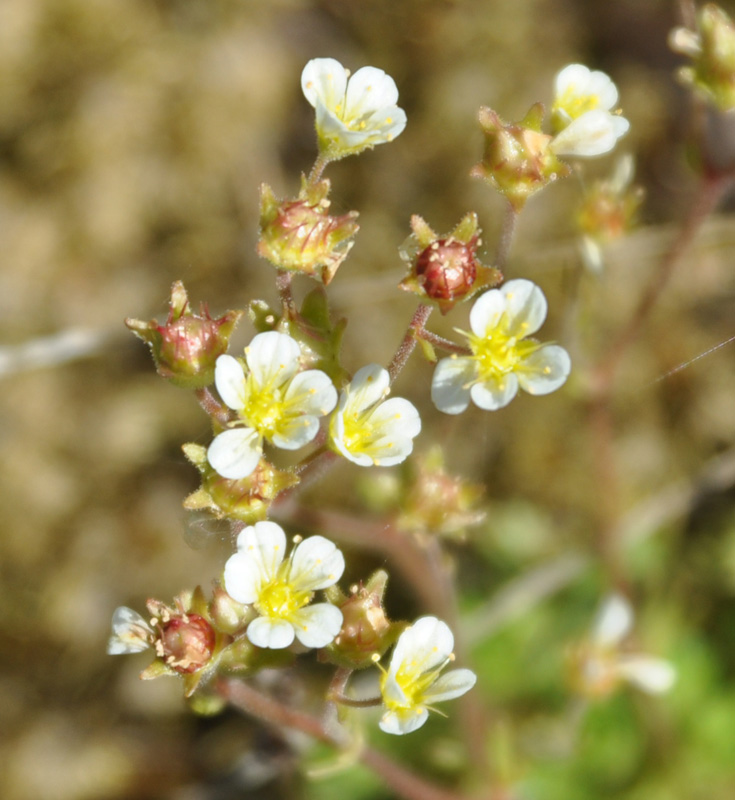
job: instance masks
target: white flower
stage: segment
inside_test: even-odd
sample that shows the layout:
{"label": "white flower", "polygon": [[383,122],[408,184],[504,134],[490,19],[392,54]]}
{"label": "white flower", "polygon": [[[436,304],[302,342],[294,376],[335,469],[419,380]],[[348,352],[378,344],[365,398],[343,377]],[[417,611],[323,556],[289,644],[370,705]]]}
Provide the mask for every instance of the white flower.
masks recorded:
{"label": "white flower", "polygon": [[388,371],[376,364],[370,364],[358,370],[350,384],[342,391],[337,408],[331,420],[330,431],[331,440],[336,450],[349,460],[361,466],[392,466],[405,460],[412,451],[414,439],[421,430],[421,422],[417,409],[408,401],[402,398],[384,399],[391,389]]}
{"label": "white flower", "polygon": [[286,548],[286,536],[281,526],[269,521],[262,521],[244,529],[237,538],[238,551],[226,561],[224,576],[225,589],[232,598],[243,604],[252,604],[260,616],[252,621],[247,628],[248,639],[258,647],[277,649],[288,647],[296,637],[305,647],[323,648],[336,637],[342,626],[342,611],[327,602],[309,605],[316,591],[336,584],[344,570],[344,557],[332,542],[320,536],[309,537],[295,547],[288,559],[284,560]]}
{"label": "white flower", "polygon": [[554,391],[564,383],[570,371],[571,363],[568,353],[562,347],[524,338],[538,331],[545,319],[548,307],[542,291],[530,281],[519,279],[507,282],[501,288],[488,291],[476,301],[470,313],[471,333],[466,334],[472,354],[468,356],[453,355],[440,361],[434,372],[431,391],[433,403],[444,413],[457,414],[465,410],[471,400],[482,409],[496,410],[508,404],[520,388],[533,395],[542,395]]}
{"label": "white flower", "polygon": [[108,642],[107,649],[107,655],[130,654],[144,651],[152,645],[153,630],[145,619],[137,612],[127,607],[118,607],[113,614],[112,623],[112,633]]}
{"label": "white flower", "polygon": [[238,414],[239,421],[216,437],[208,449],[207,456],[212,467],[223,477],[234,480],[244,478],[253,472],[261,458],[264,439],[279,448],[291,450],[300,448],[314,439],[319,429],[319,417],[328,414],[336,405],[337,393],[329,377],[320,370],[300,371],[300,349],[298,343],[288,335],[272,331],[256,335],[245,351],[247,374],[238,360],[228,355],[221,355],[217,360],[215,370],[215,386],[224,403]]}
{"label": "white flower", "polygon": [[634,618],[631,606],[625,598],[617,594],[609,597],[603,604],[593,628],[590,639],[577,653],[579,680],[582,691],[592,696],[603,696],[609,694],[622,682],[627,682],[651,694],[667,692],[674,684],[676,677],[675,669],[668,661],[650,656],[626,652],[622,648],[623,643],[632,629]]}
{"label": "white flower", "polygon": [[440,675],[445,666],[453,659],[453,634],[445,623],[432,616],[426,616],[419,619],[400,636],[393,652],[389,668],[381,677],[381,693],[386,710],[379,723],[381,729],[385,732],[398,735],[412,732],[424,724],[432,704],[461,696],[475,685],[476,675],[469,669],[456,669]]}
{"label": "white flower", "polygon": [[391,141],[404,130],[406,122],[405,112],[396,106],[398,93],[394,80],[382,70],[370,66],[361,68],[348,81],[349,71],[334,59],[322,58],[309,61],[302,72],[301,83],[303,92],[308,102],[316,109],[316,127],[320,151],[331,160],[358,153],[375,145]]}
{"label": "white flower", "polygon": [[555,98],[552,110],[552,121],[558,133],[549,146],[557,156],[580,156],[589,157],[601,155],[613,149],[618,139],[626,133],[630,126],[628,120],[612,111],[618,102],[618,93],[614,83],[604,72],[590,70],[581,64],[570,64],[555,77]]}

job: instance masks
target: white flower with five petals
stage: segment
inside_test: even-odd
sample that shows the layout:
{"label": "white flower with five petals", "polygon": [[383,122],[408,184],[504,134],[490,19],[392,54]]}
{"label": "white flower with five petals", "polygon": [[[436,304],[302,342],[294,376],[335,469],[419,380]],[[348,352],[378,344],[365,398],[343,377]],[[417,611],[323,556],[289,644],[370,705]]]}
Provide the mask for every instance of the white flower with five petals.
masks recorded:
{"label": "white flower with five petals", "polygon": [[207,452],[209,463],[223,477],[234,480],[246,477],[254,471],[261,457],[264,439],[279,448],[290,450],[298,449],[314,439],[319,429],[319,418],[329,413],[337,402],[337,393],[329,377],[320,370],[300,371],[300,349],[298,343],[288,335],[272,331],[256,335],[245,351],[246,373],[239,361],[228,355],[220,355],[215,365],[215,386],[224,403],[238,414],[239,420],[213,440]]}
{"label": "white flower with five petals", "polygon": [[618,91],[611,79],[602,71],[592,71],[582,64],[571,64],[560,71],[555,80],[555,99],[552,108],[552,118],[557,134],[550,144],[551,150],[558,156],[573,156],[594,157],[611,151],[619,138],[627,132],[630,126],[628,120],[613,111],[618,101]]}
{"label": "white flower with five petals", "polygon": [[388,670],[383,672],[380,684],[381,694],[386,710],[378,724],[384,732],[399,735],[409,733],[421,727],[425,723],[433,704],[461,696],[475,686],[476,676],[470,669],[454,669],[442,675],[442,671],[453,659],[454,640],[449,626],[431,615],[419,619],[401,634],[393,652]]}
{"label": "white flower with five petals", "polygon": [[336,160],[362,151],[375,145],[391,141],[404,130],[406,122],[405,112],[396,106],[398,91],[392,78],[378,68],[368,66],[360,69],[349,78],[349,71],[333,58],[318,58],[308,62],[302,73],[301,84],[304,95],[316,111],[316,127],[320,152],[330,160]]}
{"label": "white flower with five petals", "polygon": [[311,604],[315,591],[333,586],[343,574],[345,564],[342,553],[332,542],[321,536],[310,537],[300,542],[286,559],[286,536],[282,528],[274,522],[262,521],[246,528],[238,535],[237,552],[225,562],[224,583],[227,593],[238,602],[252,605],[260,615],[249,624],[246,632],[249,640],[258,647],[276,649],[288,647],[297,638],[305,647],[320,648],[332,642],[341,629],[343,617],[341,610],[328,603]]}
{"label": "white flower with five petals", "polygon": [[488,291],[476,301],[470,313],[471,333],[466,333],[472,354],[467,356],[453,355],[438,362],[433,376],[431,394],[436,407],[448,415],[464,412],[471,400],[481,409],[496,410],[508,405],[520,388],[533,395],[542,395],[554,391],[564,383],[570,371],[571,363],[567,351],[560,346],[541,343],[527,338],[541,327],[546,317],[547,303],[541,290],[530,281],[519,279],[506,282],[501,288]]}
{"label": "white flower with five petals", "polygon": [[417,409],[409,401],[402,398],[384,399],[390,390],[389,372],[376,364],[371,364],[360,369],[341,393],[338,405],[330,423],[330,436],[333,447],[347,459],[361,466],[392,466],[404,461],[412,451],[414,439],[421,430],[421,422]]}
{"label": "white flower with five petals", "polygon": [[669,690],[675,682],[676,673],[672,665],[666,660],[646,655],[628,652],[623,646],[632,629],[634,620],[633,610],[627,599],[615,593],[606,599],[599,612],[588,641],[577,647],[572,653],[576,679],[579,689],[585,694],[592,697],[600,697],[608,695],[624,681],[650,694],[660,694]]}

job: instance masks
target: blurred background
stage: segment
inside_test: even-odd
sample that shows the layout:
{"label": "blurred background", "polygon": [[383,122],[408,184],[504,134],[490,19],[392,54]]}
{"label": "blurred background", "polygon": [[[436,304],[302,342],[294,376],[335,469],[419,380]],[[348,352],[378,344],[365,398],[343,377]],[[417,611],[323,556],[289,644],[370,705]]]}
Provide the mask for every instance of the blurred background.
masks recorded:
{"label": "blurred background", "polygon": [[[600,483],[586,391],[589,371],[626,319],[692,201],[696,176],[687,163],[689,100],[672,75],[681,59],[667,51],[666,34],[679,20],[673,0],[626,0],[601,4],[572,0],[3,0],[0,4],[0,491],[2,495],[0,654],[0,794],[7,800],[227,800],[234,798],[390,798],[375,779],[357,768],[313,781],[300,768],[303,758],[327,766],[332,756],[297,739],[268,732],[233,712],[206,719],[189,713],[176,680],[138,681],[147,655],[113,658],[104,654],[112,610],[123,603],[143,611],[146,597],[163,598],[217,577],[232,544],[187,522],[181,501],[199,482],[179,449],[187,440],[207,444],[211,428],[191,395],[157,378],[146,347],[123,327],[125,317],[164,318],[171,282],[183,279],[192,299],[219,313],[258,297],[275,302],[271,267],[256,256],[259,184],[266,180],[280,197],[294,195],[315,157],[312,109],[300,93],[300,70],[313,57],[333,56],[353,70],[370,63],[394,76],[409,125],[394,143],[329,167],[334,214],[358,209],[362,231],[329,290],[335,312],[349,318],[344,347],[346,368],[389,361],[413,312],[415,300],[395,287],[405,272],[397,253],[415,213],[440,232],[449,231],[468,210],[476,210],[484,231],[482,257],[491,264],[502,220],[503,200],[467,174],[483,150],[476,109],[489,104],[506,120],[519,120],[534,101],[551,102],[554,74],[568,62],[580,61],[614,77],[631,130],[617,151],[633,153],[646,195],[637,231],[607,248],[601,276],[584,271],[573,218],[584,186],[613,169],[612,155],[531,199],[520,220],[506,276],[530,278],[546,291],[552,313],[541,334],[570,348],[576,369],[566,388],[546,398],[522,397],[496,415],[473,409],[451,420],[433,411],[427,399],[431,370],[416,355],[395,389],[421,407],[425,429],[416,451],[442,441],[447,468],[485,486],[486,519],[448,549],[460,581],[472,665],[493,708],[493,764],[510,797],[538,800],[733,798],[735,784],[735,342],[668,376],[672,369],[735,335],[735,227],[730,196],[701,230],[644,331],[623,361],[615,402],[616,526],[622,569],[636,608],[639,649],[671,659],[680,675],[673,691],[660,699],[624,691],[581,710],[565,684],[564,650],[587,633],[609,583],[598,537],[599,510],[609,488]],[[436,718],[415,738],[374,740],[443,782],[456,780],[465,758],[450,725]],[[347,466],[310,494],[310,500],[349,509],[376,497],[375,475]],[[423,610],[397,578],[388,590],[388,608],[397,619]],[[445,336],[468,325],[466,306],[428,325]],[[349,581],[367,575],[381,560],[352,548]],[[253,333],[244,321],[234,339],[238,349]]]}

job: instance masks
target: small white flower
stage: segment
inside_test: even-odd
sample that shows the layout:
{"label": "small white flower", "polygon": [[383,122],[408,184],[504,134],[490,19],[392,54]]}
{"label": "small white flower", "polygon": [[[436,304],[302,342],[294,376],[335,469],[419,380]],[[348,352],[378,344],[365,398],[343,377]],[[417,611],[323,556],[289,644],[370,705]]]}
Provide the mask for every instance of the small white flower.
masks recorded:
{"label": "small white flower", "polygon": [[301,74],[302,91],[308,101],[316,110],[316,127],[320,151],[331,160],[358,153],[375,145],[391,141],[404,130],[406,122],[405,112],[396,106],[398,93],[394,80],[382,70],[372,67],[363,67],[348,79],[349,71],[333,58],[322,58],[309,61]]}
{"label": "small white flower", "polygon": [[453,634],[445,623],[432,616],[427,616],[419,619],[400,636],[393,652],[389,668],[381,677],[381,693],[386,710],[379,723],[381,729],[385,732],[399,735],[409,733],[421,727],[425,722],[433,704],[461,696],[475,686],[476,676],[470,669],[456,669],[441,675],[442,670],[453,658]]}
{"label": "small white flower", "polygon": [[463,413],[471,400],[481,409],[496,410],[508,404],[520,388],[533,395],[544,395],[557,389],[565,382],[571,367],[569,355],[562,347],[524,338],[538,331],[546,318],[547,309],[545,297],[539,288],[530,281],[520,279],[506,282],[501,288],[488,291],[476,301],[470,313],[471,333],[466,333],[472,355],[447,357],[438,363],[433,376],[431,394],[437,408],[447,414]]}
{"label": "small white flower", "polygon": [[349,460],[361,466],[392,466],[405,460],[412,451],[414,439],[421,430],[421,422],[417,409],[408,401],[402,398],[384,399],[391,389],[388,371],[376,364],[370,364],[358,370],[350,384],[342,391],[337,408],[330,422],[330,436],[335,449]]}
{"label": "small white flower", "polygon": [[238,360],[228,355],[221,355],[217,360],[215,370],[215,385],[224,403],[238,414],[239,422],[217,436],[208,449],[207,456],[212,467],[225,478],[236,480],[246,477],[254,471],[261,457],[264,439],[279,448],[291,450],[298,449],[314,439],[319,429],[319,417],[328,414],[336,405],[337,393],[329,377],[320,370],[300,371],[300,349],[298,343],[288,335],[272,331],[256,335],[245,351],[247,374]]}
{"label": "small white flower", "polygon": [[632,629],[634,620],[632,608],[627,600],[619,595],[612,595],[603,604],[593,628],[590,639],[577,654],[580,689],[592,696],[603,696],[609,694],[622,682],[627,682],[651,694],[664,693],[672,687],[676,678],[675,670],[668,661],[650,656],[625,652],[622,648],[624,641]]}
{"label": "small white flower", "polygon": [[630,126],[628,120],[613,111],[618,101],[618,91],[611,79],[602,71],[592,71],[580,64],[570,64],[557,75],[555,82],[555,98],[552,110],[552,120],[557,134],[549,146],[557,156],[576,156],[591,157],[601,155],[613,149],[618,139],[626,133]]}
{"label": "small white flower", "polygon": [[129,654],[141,652],[147,649],[151,646],[154,632],[146,620],[137,612],[127,607],[118,607],[113,614],[112,623],[112,633],[108,641],[107,650],[108,655]]}
{"label": "small white flower", "polygon": [[296,637],[305,647],[323,648],[336,637],[342,626],[342,611],[327,602],[309,605],[316,590],[324,589],[336,583],[344,572],[344,559],[340,550],[330,541],[320,536],[309,537],[295,547],[289,558],[285,560],[286,536],[280,525],[264,520],[244,529],[237,538],[238,551],[226,561],[224,576],[225,589],[232,598],[243,604],[251,604],[260,616],[253,620],[247,628],[248,639],[258,647],[277,649],[288,647]]}

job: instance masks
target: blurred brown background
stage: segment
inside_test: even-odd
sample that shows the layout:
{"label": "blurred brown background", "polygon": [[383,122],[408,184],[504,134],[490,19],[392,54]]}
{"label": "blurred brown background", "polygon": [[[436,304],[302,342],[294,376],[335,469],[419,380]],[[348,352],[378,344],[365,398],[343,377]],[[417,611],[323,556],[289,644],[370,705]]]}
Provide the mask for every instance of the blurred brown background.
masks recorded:
{"label": "blurred brown background", "polygon": [[[409,122],[397,142],[330,167],[334,212],[358,209],[362,230],[330,290],[337,310],[350,318],[345,340],[346,365],[353,370],[369,360],[387,363],[413,310],[413,299],[394,289],[404,272],[397,255],[412,213],[422,214],[437,231],[449,231],[468,209],[479,212],[489,263],[501,222],[502,200],[467,174],[482,151],[476,109],[487,103],[507,119],[520,119],[532,102],[551,99],[553,75],[576,59],[612,74],[633,129],[620,148],[635,153],[646,195],[642,229],[608,252],[608,269],[600,280],[582,274],[570,216],[581,185],[575,177],[532,200],[521,221],[507,274],[540,282],[554,312],[543,333],[571,348],[580,372],[564,391],[544,400],[524,398],[497,419],[473,410],[460,420],[441,418],[427,406],[429,369],[416,363],[396,389],[420,405],[448,447],[448,465],[488,484],[488,497],[502,505],[519,497],[553,516],[563,533],[541,547],[548,554],[588,545],[596,495],[582,426],[584,370],[632,306],[640,286],[669,241],[672,223],[686,210],[693,180],[684,160],[687,100],[671,76],[678,59],[666,51],[666,32],[677,21],[675,3],[659,0],[594,3],[571,0],[1,0],[0,5],[0,414],[2,507],[0,649],[0,794],[8,800],[170,799],[301,796],[302,782],[289,767],[288,746],[234,715],[201,721],[186,711],[177,681],[138,682],[146,657],[110,658],[104,653],[112,610],[123,603],[140,609],[149,594],[167,600],[180,590],[217,577],[228,543],[192,548],[185,543],[182,498],[196,487],[198,478],[179,450],[184,441],[208,442],[208,422],[190,395],[157,379],[145,347],[124,329],[122,320],[164,315],[170,284],[181,278],[195,303],[205,299],[214,313],[274,294],[269,265],[256,257],[258,184],[266,180],[281,197],[294,194],[315,156],[312,110],[300,94],[299,74],[309,58],[331,55],[353,70],[370,63],[394,76]],[[726,207],[701,235],[639,346],[624,365],[619,453],[630,508],[701,470],[735,442],[735,344],[652,387],[665,371],[735,333],[732,251],[735,229]],[[61,332],[78,329],[88,356],[66,362]],[[466,326],[466,309],[430,326],[439,333]],[[614,162],[606,158],[588,174],[605,174]],[[243,322],[237,346],[251,334]]]}

